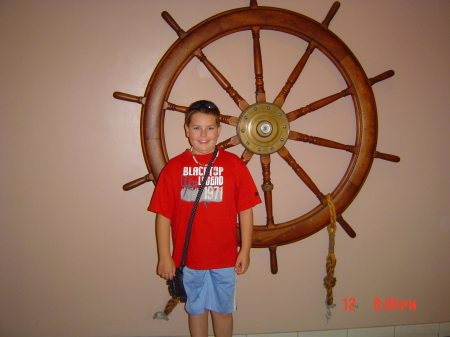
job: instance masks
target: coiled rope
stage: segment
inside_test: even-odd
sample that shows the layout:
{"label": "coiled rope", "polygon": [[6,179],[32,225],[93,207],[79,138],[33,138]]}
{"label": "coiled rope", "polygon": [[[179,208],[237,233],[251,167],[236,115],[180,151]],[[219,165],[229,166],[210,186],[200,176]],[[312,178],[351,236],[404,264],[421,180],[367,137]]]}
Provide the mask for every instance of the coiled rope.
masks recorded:
{"label": "coiled rope", "polygon": [[333,300],[333,294],[332,289],[336,283],[336,279],[334,276],[335,268],[336,264],[336,260],[334,252],[335,243],[336,223],[336,213],[334,205],[330,193],[326,197],[328,203],[328,207],[330,212],[330,222],[327,229],[329,236],[329,242],[328,255],[326,259],[326,266],[327,276],[324,277],[324,282],[323,284],[327,291],[327,294],[325,303],[327,307],[327,312],[326,317],[328,326],[328,321],[331,317],[331,311],[330,309],[334,307]]}

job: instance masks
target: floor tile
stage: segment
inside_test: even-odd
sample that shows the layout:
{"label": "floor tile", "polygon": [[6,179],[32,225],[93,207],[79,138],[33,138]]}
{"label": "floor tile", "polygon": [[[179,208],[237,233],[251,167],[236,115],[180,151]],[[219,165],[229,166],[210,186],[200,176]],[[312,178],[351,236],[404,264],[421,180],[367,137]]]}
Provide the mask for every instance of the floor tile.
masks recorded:
{"label": "floor tile", "polygon": [[395,337],[439,337],[439,323],[434,323],[432,324],[425,324],[411,325],[395,326]]}
{"label": "floor tile", "polygon": [[298,333],[298,337],[347,337],[347,329],[343,329],[339,330],[332,330],[316,331],[300,332]]}
{"label": "floor tile", "polygon": [[389,327],[380,327],[366,328],[348,329],[348,333],[347,337],[395,337],[395,329],[394,325]]}
{"label": "floor tile", "polygon": [[298,337],[297,332],[292,332],[290,333],[279,333],[261,334],[248,334],[247,337]]}
{"label": "floor tile", "polygon": [[450,337],[450,322],[444,322],[439,324],[439,337]]}

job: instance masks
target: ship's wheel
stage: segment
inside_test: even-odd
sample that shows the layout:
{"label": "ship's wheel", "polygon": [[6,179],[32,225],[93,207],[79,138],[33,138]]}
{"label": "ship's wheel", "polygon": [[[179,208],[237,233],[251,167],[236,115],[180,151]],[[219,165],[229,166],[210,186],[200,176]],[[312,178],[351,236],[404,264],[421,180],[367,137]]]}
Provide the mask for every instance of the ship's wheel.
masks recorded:
{"label": "ship's wheel", "polygon": [[[335,1],[322,23],[295,12],[279,8],[259,6],[256,0],[252,0],[249,7],[234,9],[217,14],[199,23],[187,31],[182,30],[176,22],[166,11],[161,15],[179,37],[167,51],[158,64],[150,79],[144,96],[136,96],[119,92],[114,93],[114,98],[142,104],[141,125],[141,141],[148,174],[125,185],[123,189],[128,190],[151,180],[155,183],[168,158],[164,133],[164,117],[169,110],[184,113],[189,102],[169,102],[169,97],[174,84],[186,65],[194,59],[201,61],[223,90],[227,93],[237,106],[236,116],[222,115],[221,122],[235,128],[236,134],[218,145],[225,149],[236,146],[243,146],[242,160],[246,162],[259,157],[262,174],[254,179],[262,182],[267,220],[265,225],[255,225],[253,235],[253,247],[266,247],[270,250],[272,274],[277,272],[276,248],[306,238],[330,224],[330,214],[326,195],[331,196],[338,222],[350,237],[356,237],[355,231],[343,220],[342,214],[357,195],[369,173],[374,157],[396,162],[401,158],[376,151],[377,135],[377,113],[374,95],[371,86],[394,75],[392,69],[372,78],[368,78],[358,60],[342,40],[327,28],[341,4]],[[248,101],[242,97],[202,51],[205,47],[226,36],[240,31],[248,31],[249,43],[253,44],[253,64],[256,93],[255,101]],[[266,29],[292,35],[307,42],[308,46],[275,98],[266,98],[264,85],[263,60],[260,43]],[[311,54],[317,48],[340,73],[346,85],[342,90],[290,112],[283,111],[283,106]],[[330,139],[307,135],[293,130],[291,123],[301,117],[329,105],[346,96],[351,97],[356,124],[356,137],[353,144],[343,144]],[[312,209],[287,222],[277,223],[274,217],[271,156],[280,156],[318,200],[318,204]],[[301,160],[297,161],[288,149],[296,146],[300,141],[341,151],[349,152],[351,157],[344,175],[332,191],[321,191],[303,168]]]}

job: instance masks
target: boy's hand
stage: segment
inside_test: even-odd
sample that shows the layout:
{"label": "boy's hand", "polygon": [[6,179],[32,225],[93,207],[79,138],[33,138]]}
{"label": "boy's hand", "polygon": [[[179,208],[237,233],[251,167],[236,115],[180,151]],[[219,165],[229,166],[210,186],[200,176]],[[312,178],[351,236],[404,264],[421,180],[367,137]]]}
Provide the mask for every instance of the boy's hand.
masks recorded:
{"label": "boy's hand", "polygon": [[175,272],[176,267],[173,259],[170,256],[166,258],[159,259],[157,269],[157,274],[161,277],[167,280],[170,280],[174,278]]}
{"label": "boy's hand", "polygon": [[236,273],[239,274],[244,274],[247,270],[249,266],[250,262],[250,256],[248,253],[240,252],[236,261],[235,268]]}

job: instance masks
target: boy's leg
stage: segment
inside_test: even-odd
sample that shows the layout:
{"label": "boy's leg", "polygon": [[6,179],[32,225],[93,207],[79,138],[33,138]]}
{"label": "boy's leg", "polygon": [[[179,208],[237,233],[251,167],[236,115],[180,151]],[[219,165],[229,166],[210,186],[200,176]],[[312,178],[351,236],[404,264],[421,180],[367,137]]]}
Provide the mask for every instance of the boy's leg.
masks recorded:
{"label": "boy's leg", "polygon": [[195,315],[193,315],[189,314],[188,317],[190,333],[192,337],[207,337],[208,335],[208,317],[209,311],[205,310],[203,314]]}
{"label": "boy's leg", "polygon": [[211,311],[213,327],[214,331],[215,337],[232,337],[233,327],[233,317],[231,313],[229,314],[223,314],[212,311]]}

